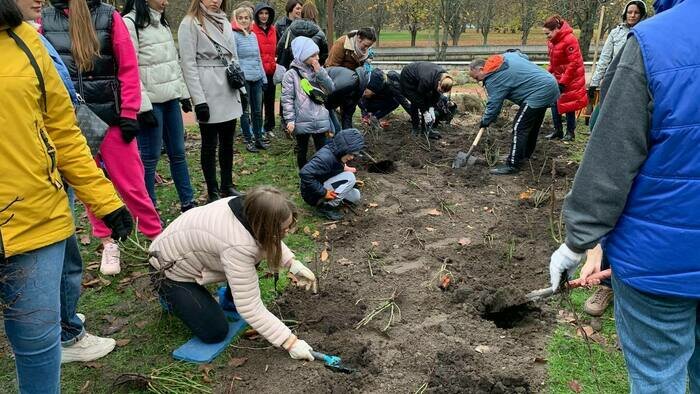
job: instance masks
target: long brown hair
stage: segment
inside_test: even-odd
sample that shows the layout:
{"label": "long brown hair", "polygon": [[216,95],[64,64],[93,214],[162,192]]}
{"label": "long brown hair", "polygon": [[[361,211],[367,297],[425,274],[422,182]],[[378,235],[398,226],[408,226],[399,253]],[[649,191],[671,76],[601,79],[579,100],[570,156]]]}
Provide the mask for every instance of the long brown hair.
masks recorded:
{"label": "long brown hair", "polygon": [[69,33],[71,40],[71,51],[75,62],[81,72],[93,70],[95,58],[99,57],[100,50],[100,46],[90,12],[86,0],[69,0]]}
{"label": "long brown hair", "polygon": [[559,15],[555,14],[547,18],[543,24],[543,28],[544,27],[550,30],[554,30],[562,27],[564,22],[565,22],[563,18]]}
{"label": "long brown hair", "polygon": [[260,186],[253,189],[245,195],[244,210],[255,239],[259,244],[265,255],[269,269],[273,272],[278,272],[282,255],[282,240],[287,232],[282,227],[283,223],[292,217],[292,226],[296,220],[297,213],[294,204],[279,190],[270,186]]}
{"label": "long brown hair", "polygon": [[309,1],[302,6],[302,19],[311,20],[315,23],[318,23],[319,13],[318,9],[317,8],[314,3]]}
{"label": "long brown hair", "polygon": [[[192,0],[187,11],[187,15],[193,17],[198,21],[200,25],[204,26],[204,12],[200,6],[201,0]],[[220,7],[220,11],[226,12],[227,6],[227,0],[222,0]]]}

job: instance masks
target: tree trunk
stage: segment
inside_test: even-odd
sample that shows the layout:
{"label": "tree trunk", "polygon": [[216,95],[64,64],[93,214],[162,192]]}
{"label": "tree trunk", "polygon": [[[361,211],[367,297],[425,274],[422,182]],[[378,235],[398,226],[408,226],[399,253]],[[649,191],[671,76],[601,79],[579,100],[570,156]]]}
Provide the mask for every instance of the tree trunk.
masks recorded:
{"label": "tree trunk", "polygon": [[410,29],[411,39],[411,47],[415,47],[416,46],[416,42],[418,31],[418,25],[416,24],[411,24],[409,28]]}
{"label": "tree trunk", "polygon": [[578,26],[581,31],[579,39],[579,43],[581,48],[581,52],[584,60],[589,59],[589,53],[590,45],[597,20],[596,16],[600,3],[596,0],[587,0],[581,13],[578,14],[579,18],[577,18]]}
{"label": "tree trunk", "polygon": [[334,27],[334,4],[335,0],[326,0],[327,22],[327,30],[326,34],[329,47],[329,52],[335,40]]}

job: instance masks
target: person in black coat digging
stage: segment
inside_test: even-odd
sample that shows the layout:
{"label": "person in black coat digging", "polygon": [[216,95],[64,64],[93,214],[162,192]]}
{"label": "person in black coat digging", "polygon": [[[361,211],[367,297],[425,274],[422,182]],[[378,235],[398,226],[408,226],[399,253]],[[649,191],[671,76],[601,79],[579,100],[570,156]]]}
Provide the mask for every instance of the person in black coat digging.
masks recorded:
{"label": "person in black coat digging", "polygon": [[433,139],[438,139],[442,137],[436,132],[431,129],[435,121],[435,113],[434,108],[440,100],[442,95],[450,92],[454,83],[453,79],[443,67],[430,62],[415,62],[407,65],[402,69],[400,76],[400,83],[403,94],[411,103],[411,117],[413,132],[415,134],[422,133]]}

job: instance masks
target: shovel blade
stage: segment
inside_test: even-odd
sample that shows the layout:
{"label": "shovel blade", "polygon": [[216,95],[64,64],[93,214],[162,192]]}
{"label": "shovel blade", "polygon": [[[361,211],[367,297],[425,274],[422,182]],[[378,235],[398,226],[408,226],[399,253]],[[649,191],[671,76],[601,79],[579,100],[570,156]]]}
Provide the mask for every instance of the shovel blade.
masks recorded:
{"label": "shovel blade", "polygon": [[541,289],[535,290],[525,295],[525,298],[529,301],[535,301],[552,296],[555,292],[550,288],[545,288]]}
{"label": "shovel blade", "polygon": [[459,151],[456,156],[452,164],[452,169],[456,169],[464,167],[467,163],[469,158],[468,154],[462,151]]}

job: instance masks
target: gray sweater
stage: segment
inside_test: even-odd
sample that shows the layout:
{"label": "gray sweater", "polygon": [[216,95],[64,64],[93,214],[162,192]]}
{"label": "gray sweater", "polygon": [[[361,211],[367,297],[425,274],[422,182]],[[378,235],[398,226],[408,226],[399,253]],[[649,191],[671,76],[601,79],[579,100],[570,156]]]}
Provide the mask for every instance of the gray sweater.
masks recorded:
{"label": "gray sweater", "polygon": [[577,173],[572,188],[564,202],[563,213],[566,226],[566,245],[575,252],[582,252],[593,247],[609,232],[614,228],[625,206],[628,194],[641,166],[647,158],[649,147],[649,135],[653,102],[648,86],[643,59],[638,42],[635,37],[630,37],[621,53],[616,56],[608,68],[601,87],[601,110]]}

